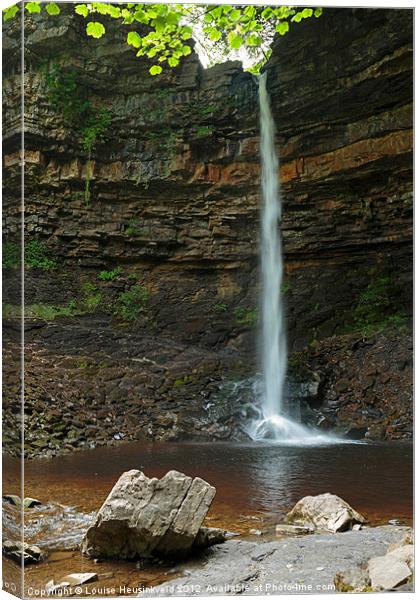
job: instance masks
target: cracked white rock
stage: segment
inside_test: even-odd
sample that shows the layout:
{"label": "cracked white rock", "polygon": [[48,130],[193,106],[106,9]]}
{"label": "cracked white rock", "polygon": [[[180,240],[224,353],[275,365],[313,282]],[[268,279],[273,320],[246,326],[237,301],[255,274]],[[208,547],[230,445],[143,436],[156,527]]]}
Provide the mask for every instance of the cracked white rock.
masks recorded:
{"label": "cracked white rock", "polygon": [[346,502],[338,496],[328,493],[315,496],[307,496],[299,500],[287,516],[288,521],[297,524],[323,531],[329,531],[334,533],[351,529],[354,524],[358,523],[362,524],[366,523],[366,519]]}
{"label": "cracked white rock", "polygon": [[100,509],[94,523],[88,530],[82,543],[82,552],[92,557],[132,558],[136,556],[171,555],[182,555],[190,550],[198,533],[216,492],[215,488],[200,478],[192,478],[176,471],[169,471],[162,479],[148,478],[142,471],[133,470],[123,473]]}

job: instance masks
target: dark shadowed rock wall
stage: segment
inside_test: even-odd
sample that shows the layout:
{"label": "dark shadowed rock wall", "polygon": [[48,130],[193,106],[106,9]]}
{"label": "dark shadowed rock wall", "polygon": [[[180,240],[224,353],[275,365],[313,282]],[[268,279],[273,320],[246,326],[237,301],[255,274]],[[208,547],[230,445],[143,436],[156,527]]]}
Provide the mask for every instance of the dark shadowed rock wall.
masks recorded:
{"label": "dark shadowed rock wall", "polygon": [[[82,397],[87,408],[101,405],[104,415],[90,425],[119,422],[109,434],[118,436],[127,412],[132,412],[132,428],[153,435],[152,416],[167,405],[173,423],[192,418],[212,393],[212,385],[230,371],[253,372],[258,288],[259,152],[257,87],[251,75],[243,72],[239,63],[227,63],[204,71],[194,53],[177,69],[158,78],[149,77],[146,66],[124,43],[125,33],[112,30],[100,41],[85,38],[81,19],[63,15],[56,21],[36,15],[27,17],[25,51],[25,208],[26,238],[44,243],[60,267],[54,270],[26,268],[26,303],[66,306],[82,301],[87,289],[101,297],[93,309],[79,316],[28,320],[29,382],[33,376],[36,397],[54,394],[56,381],[66,379],[66,395],[79,398],[82,382],[90,381]],[[354,321],[354,308],[362,292],[376,277],[389,277],[401,313],[410,315],[412,271],[412,12],[407,10],[327,9],[321,19],[311,19],[293,27],[290,33],[277,41],[267,71],[276,124],[284,199],[283,235],[286,266],[285,296],[287,300],[290,346],[299,351],[309,343],[345,331]],[[17,239],[19,215],[19,42],[13,37],[13,23],[6,27],[4,42],[4,174],[4,236],[10,244]],[[50,99],[46,73],[57,67],[72,70],[93,104],[109,109],[113,119],[104,139],[93,151],[89,203],[84,193],[88,159],[77,127],[70,125]],[[137,321],[123,322],[114,313],[121,295],[140,283],[148,292],[147,306]],[[18,304],[19,270],[6,269],[5,302]],[[99,271],[120,268],[119,276],[111,281],[97,280]],[[47,372],[44,392],[39,393],[39,370]],[[118,407],[123,393],[131,403],[128,410]],[[116,407],[102,406],[105,399]]]}

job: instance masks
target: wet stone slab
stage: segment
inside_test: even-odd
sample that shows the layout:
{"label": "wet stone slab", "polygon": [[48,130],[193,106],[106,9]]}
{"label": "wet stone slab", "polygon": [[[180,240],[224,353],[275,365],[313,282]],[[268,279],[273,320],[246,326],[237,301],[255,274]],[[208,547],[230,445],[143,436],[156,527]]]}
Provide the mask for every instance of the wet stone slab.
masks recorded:
{"label": "wet stone slab", "polygon": [[367,563],[372,557],[385,555],[389,545],[399,540],[410,528],[390,525],[336,534],[314,535],[303,538],[294,538],[264,543],[235,540],[210,548],[203,554],[201,559],[185,565],[185,576],[141,594],[143,596],[185,595],[262,594],[297,593],[335,593],[334,578],[337,572]]}

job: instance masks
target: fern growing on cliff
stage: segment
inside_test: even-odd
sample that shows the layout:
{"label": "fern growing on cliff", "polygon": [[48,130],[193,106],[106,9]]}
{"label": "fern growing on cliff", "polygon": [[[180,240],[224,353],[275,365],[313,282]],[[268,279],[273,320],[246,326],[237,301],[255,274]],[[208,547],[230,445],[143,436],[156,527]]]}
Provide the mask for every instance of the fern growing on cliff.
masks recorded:
{"label": "fern growing on cliff", "polygon": [[52,105],[62,114],[66,122],[73,127],[80,138],[82,146],[87,155],[87,160],[85,170],[85,190],[84,194],[86,205],[90,203],[90,182],[92,174],[92,153],[97,144],[103,142],[106,134],[112,122],[112,116],[111,111],[104,107],[93,104],[89,97],[86,89],[82,84],[76,70],[56,64],[45,67],[45,79],[48,89],[48,95]]}
{"label": "fern growing on cliff", "polygon": [[398,304],[399,291],[390,277],[382,274],[374,277],[365,290],[362,291],[354,310],[354,317],[356,326],[364,335],[368,336],[375,332],[380,331],[389,325],[401,326],[406,322],[406,318],[399,312],[399,302]]}

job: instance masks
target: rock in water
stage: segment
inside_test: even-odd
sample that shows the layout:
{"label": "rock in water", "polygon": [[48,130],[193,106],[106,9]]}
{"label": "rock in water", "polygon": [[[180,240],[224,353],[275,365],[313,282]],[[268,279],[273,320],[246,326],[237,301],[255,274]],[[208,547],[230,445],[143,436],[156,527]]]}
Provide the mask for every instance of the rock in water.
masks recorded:
{"label": "rock in water", "polygon": [[40,562],[46,558],[46,554],[37,546],[15,540],[3,540],[2,547],[2,553],[7,557],[21,565],[22,558],[25,565]]}
{"label": "rock in water", "polygon": [[328,493],[315,496],[307,496],[301,499],[287,515],[287,520],[310,528],[314,528],[318,530],[329,531],[334,533],[348,530],[356,523],[366,524],[366,519],[341,498],[335,495]]}
{"label": "rock in water", "polygon": [[7,494],[2,496],[3,503],[4,502],[19,507],[21,506],[21,500],[19,496],[11,494]]}
{"label": "rock in water", "polygon": [[201,527],[194,541],[193,548],[198,550],[206,548],[210,546],[222,543],[227,540],[227,533],[224,529],[209,527]]}
{"label": "rock in water", "polygon": [[88,530],[82,543],[82,552],[91,557],[103,557],[127,559],[138,556],[149,557],[154,555],[167,556],[183,556],[191,549],[216,492],[215,488],[198,477],[193,479],[177,471],[169,471],[162,479],[148,478],[142,471],[130,470],[121,476],[100,509],[94,523]]}

